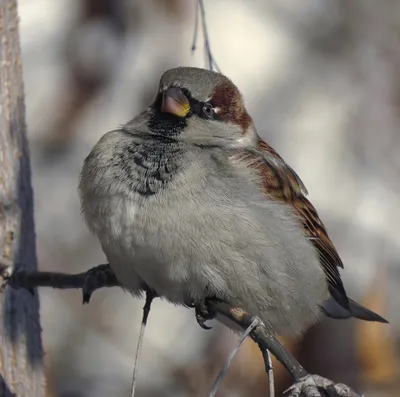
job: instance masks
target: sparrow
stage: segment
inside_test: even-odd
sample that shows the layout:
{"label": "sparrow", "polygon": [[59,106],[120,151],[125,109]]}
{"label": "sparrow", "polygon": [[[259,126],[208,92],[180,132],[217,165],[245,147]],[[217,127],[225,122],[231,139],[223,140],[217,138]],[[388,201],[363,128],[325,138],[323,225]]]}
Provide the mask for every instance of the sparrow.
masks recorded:
{"label": "sparrow", "polygon": [[145,288],[173,303],[202,309],[209,299],[218,299],[244,310],[261,319],[269,331],[282,336],[298,336],[320,319],[322,314],[334,318],[357,318],[368,321],[387,322],[384,318],[362,306],[347,296],[339,271],[343,264],[315,208],[306,197],[307,190],[300,178],[275,150],[259,137],[253,121],[245,107],[243,97],[231,80],[219,73],[192,67],[180,67],[164,72],[154,102],[134,119],[103,136],[85,159],[79,183],[82,211],[89,228],[98,238],[111,267],[121,285],[136,296]]}

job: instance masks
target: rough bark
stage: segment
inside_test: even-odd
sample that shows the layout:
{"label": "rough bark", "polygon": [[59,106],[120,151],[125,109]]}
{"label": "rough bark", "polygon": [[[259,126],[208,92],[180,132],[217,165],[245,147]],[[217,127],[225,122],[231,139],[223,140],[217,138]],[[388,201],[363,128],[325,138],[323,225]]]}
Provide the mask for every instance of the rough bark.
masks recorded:
{"label": "rough bark", "polygon": [[[11,263],[14,269],[29,270],[37,270],[33,213],[33,195],[31,186],[29,154],[26,134],[21,52],[19,42],[17,6],[16,0],[0,0],[0,260]],[[5,294],[1,294],[0,329],[0,396],[37,397],[44,396],[45,390],[43,368],[43,356],[39,315],[39,303],[37,292],[33,298],[27,291],[7,289]]]}

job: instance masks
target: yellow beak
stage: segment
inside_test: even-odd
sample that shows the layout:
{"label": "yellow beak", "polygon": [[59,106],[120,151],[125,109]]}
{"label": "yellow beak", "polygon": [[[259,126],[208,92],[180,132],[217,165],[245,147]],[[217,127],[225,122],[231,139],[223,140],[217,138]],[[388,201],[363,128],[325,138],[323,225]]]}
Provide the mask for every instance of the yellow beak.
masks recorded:
{"label": "yellow beak", "polygon": [[163,99],[161,107],[161,112],[168,113],[172,114],[179,117],[185,117],[189,113],[190,109],[190,105],[188,99],[180,89],[176,87],[171,87],[166,90],[163,95]]}

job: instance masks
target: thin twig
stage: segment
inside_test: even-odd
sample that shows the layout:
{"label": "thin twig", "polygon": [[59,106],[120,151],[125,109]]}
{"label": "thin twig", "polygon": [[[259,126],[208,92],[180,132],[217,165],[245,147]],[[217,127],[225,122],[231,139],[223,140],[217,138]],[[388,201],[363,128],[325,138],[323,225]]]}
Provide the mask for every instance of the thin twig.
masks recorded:
{"label": "thin twig", "polygon": [[147,323],[149,312],[150,312],[151,304],[154,298],[154,294],[150,291],[146,291],[146,299],[145,304],[143,308],[143,314],[140,331],[137,347],[135,360],[133,374],[132,378],[131,393],[131,397],[134,397],[135,393],[135,389],[139,364],[144,338],[145,331]]}
{"label": "thin twig", "polygon": [[199,26],[198,28],[199,10],[199,3],[197,0],[196,4],[195,19],[193,36],[192,45],[191,49],[192,53],[196,50],[197,46],[198,32]]}
{"label": "thin twig", "polygon": [[269,350],[265,350],[267,351],[263,351],[263,356],[267,374],[268,374],[269,384],[269,397],[273,397],[276,395],[275,394],[274,372],[271,357]]}
{"label": "thin twig", "polygon": [[218,375],[213,385],[208,397],[213,397],[215,396],[222,381],[224,377],[227,373],[233,360],[239,349],[242,344],[252,331],[257,326],[262,323],[258,317],[254,317],[251,323],[244,332],[236,344],[234,348],[230,354],[224,366]]}
{"label": "thin twig", "polygon": [[[281,363],[294,379],[296,381],[308,375],[306,371],[294,357],[289,353],[275,336],[268,332],[264,325],[257,325],[249,336],[257,343],[262,352],[269,350]],[[213,310],[237,324],[244,330],[246,330],[252,322],[252,316],[241,308],[232,306],[222,301],[210,301]]]}
{"label": "thin twig", "polygon": [[[208,67],[212,72],[214,69],[218,72],[220,72],[220,69],[213,56],[211,51],[210,40],[209,38],[207,24],[205,12],[204,1],[202,0],[198,0],[198,6],[200,10],[202,26],[203,36],[205,48],[205,50],[208,62]],[[198,11],[196,9],[196,15]],[[197,36],[196,39],[197,41]]]}
{"label": "thin twig", "polygon": [[202,26],[203,35],[205,48],[206,52],[206,55],[208,59],[208,67],[212,72],[213,70],[213,60],[211,52],[208,34],[207,24],[206,21],[204,4],[203,0],[199,0],[199,5],[201,14]]}

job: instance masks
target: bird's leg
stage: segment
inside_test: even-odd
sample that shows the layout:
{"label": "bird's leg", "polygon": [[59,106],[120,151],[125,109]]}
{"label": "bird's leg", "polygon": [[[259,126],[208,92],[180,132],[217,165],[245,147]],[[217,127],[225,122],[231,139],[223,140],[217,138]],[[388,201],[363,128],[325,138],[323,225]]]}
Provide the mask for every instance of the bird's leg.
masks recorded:
{"label": "bird's leg", "polygon": [[206,320],[211,320],[215,318],[217,313],[216,312],[213,308],[213,306],[209,304],[209,300],[212,298],[208,298],[203,301],[203,302],[194,304],[195,312],[196,319],[198,323],[203,329],[208,330],[212,328],[204,324]]}
{"label": "bird's leg", "polygon": [[83,300],[83,304],[89,303],[92,293],[97,289],[99,285],[117,285],[118,283],[116,277],[109,264],[102,264],[94,267],[87,271],[82,288]]}

